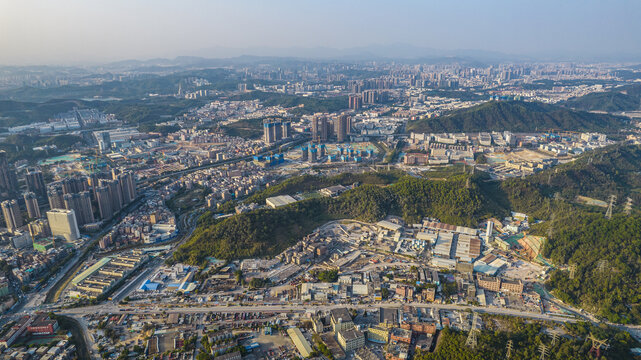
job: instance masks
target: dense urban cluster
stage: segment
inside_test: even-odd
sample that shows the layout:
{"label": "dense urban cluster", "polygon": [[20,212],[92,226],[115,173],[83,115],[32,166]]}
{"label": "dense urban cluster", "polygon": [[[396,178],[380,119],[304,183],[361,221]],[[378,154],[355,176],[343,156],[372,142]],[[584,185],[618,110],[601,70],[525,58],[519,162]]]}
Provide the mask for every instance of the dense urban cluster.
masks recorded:
{"label": "dense urban cluster", "polygon": [[[638,85],[612,64],[537,63],[499,64],[376,62],[316,62],[231,65],[226,67],[146,75],[130,69],[84,76],[72,72],[0,76],[0,88],[20,84],[33,86],[31,97],[62,85],[89,92],[70,105],[63,101],[54,110],[35,108],[30,116],[0,111],[7,124],[0,134],[0,203],[4,225],[0,232],[0,357],[10,359],[282,359],[299,358],[376,360],[436,359],[458,347],[472,358],[497,358],[508,350],[525,359],[553,350],[582,359],[593,354],[625,359],[638,355],[640,313],[634,309],[640,294],[622,278],[638,279],[634,235],[638,220],[640,144],[639,108],[599,109],[585,103],[625,87],[626,96],[635,96]],[[87,90],[106,84],[110,90],[98,93]],[[63,99],[73,90],[60,88]]]}

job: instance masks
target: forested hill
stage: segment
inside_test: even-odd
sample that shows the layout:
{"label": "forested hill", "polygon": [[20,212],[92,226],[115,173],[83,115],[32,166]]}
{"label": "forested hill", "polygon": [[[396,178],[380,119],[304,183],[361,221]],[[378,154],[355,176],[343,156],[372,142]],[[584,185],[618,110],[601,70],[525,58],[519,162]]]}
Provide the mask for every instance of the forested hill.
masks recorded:
{"label": "forested hill", "polygon": [[[174,253],[174,261],[202,264],[211,256],[221,259],[274,256],[327,221],[346,218],[374,222],[390,214],[402,216],[407,223],[414,223],[427,216],[452,224],[474,226],[491,216],[502,217],[510,210],[524,212],[543,223],[533,224],[532,233],[548,237],[542,254],[558,267],[551,275],[550,290],[566,302],[586,308],[614,322],[641,323],[641,277],[641,215],[639,211],[641,183],[639,172],[641,168],[641,145],[614,145],[606,148],[586,153],[573,161],[522,179],[491,181],[482,173],[471,176],[459,173],[446,180],[432,180],[403,175],[397,172],[345,175],[332,178],[310,177],[293,178],[253,196],[250,200],[263,203],[266,196],[312,191],[330,185],[358,182],[362,185],[335,198],[311,198],[276,209],[262,209],[218,220],[209,212],[202,216],[191,238]],[[621,199],[615,208],[613,219],[607,220],[604,216],[605,209],[576,204],[577,194],[606,200],[612,193]],[[635,200],[630,216],[625,214],[623,204],[628,196]],[[576,279],[570,279],[565,268],[569,263],[577,266]],[[604,270],[600,269],[600,260],[605,260]]]}
{"label": "forested hill", "polygon": [[[344,175],[331,178],[313,177],[295,177],[251,197],[249,201],[264,204],[264,199],[269,196],[313,191],[327,186],[359,182],[360,186],[336,198],[312,198],[277,209],[265,209],[237,215],[221,221],[214,220],[213,213],[205,214],[191,239],[175,253],[176,260],[198,264],[209,256],[229,259],[246,257],[274,255],[297,241],[322,223],[334,219],[352,218],[370,222],[379,220],[390,214],[402,216],[408,223],[419,221],[427,215],[449,223],[472,226],[490,216],[503,216],[510,210],[526,212],[536,218],[546,220],[561,206],[573,206],[577,194],[605,199],[614,191],[621,197],[631,196],[636,200],[641,183],[636,174],[641,167],[641,148],[637,146],[611,146],[582,156],[573,162],[523,179],[514,179],[502,182],[488,181],[479,173],[468,182],[468,176],[461,174],[444,181],[404,176],[398,172]],[[555,193],[561,195],[554,200]]]}
{"label": "forested hill", "polygon": [[583,96],[569,99],[565,104],[569,107],[589,111],[594,110],[612,112],[641,110],[641,84],[632,84],[634,85],[625,86],[617,88],[604,92],[591,93]]}
{"label": "forested hill", "polygon": [[[580,156],[575,160],[527,177],[523,179],[510,179],[502,182],[499,187],[496,183],[485,186],[493,185],[501,193],[495,194],[492,198],[505,201],[504,206],[528,213],[543,220],[549,215],[543,212],[547,208],[547,204],[555,195],[569,202],[573,202],[578,195],[586,196],[607,201],[610,195],[616,195],[620,204],[624,203],[627,197],[631,197],[637,206],[641,204],[641,145],[623,145],[619,144],[588,152]],[[491,189],[485,192],[493,192]]]}
{"label": "forested hill", "polygon": [[[493,185],[495,196],[487,197],[502,199],[502,205],[528,214],[545,222],[533,226],[533,232],[548,237],[542,254],[560,269],[553,271],[548,285],[554,294],[567,303],[584,308],[611,321],[621,323],[641,323],[641,274],[641,215],[639,211],[641,183],[641,145],[616,145],[584,154],[574,161],[523,179],[512,179],[499,184],[485,184],[485,192],[490,194]],[[612,220],[604,218],[605,209],[576,204],[576,195],[588,196],[607,201],[611,194],[617,195],[618,199]],[[632,197],[634,206],[628,216],[625,212],[625,204],[627,197]],[[568,271],[562,269],[570,265],[576,265],[575,279],[570,279]]]}
{"label": "forested hill", "polygon": [[[276,209],[263,209],[241,214],[219,221],[215,220],[213,214],[207,213],[201,217],[199,225],[190,239],[174,253],[174,260],[196,264],[201,264],[210,256],[227,259],[261,256],[273,256],[296,242],[319,226],[328,221],[338,219],[356,219],[369,222],[375,222],[390,214],[401,215],[409,224],[419,221],[426,216],[434,216],[448,223],[473,226],[494,212],[485,207],[480,190],[474,181],[470,183],[468,188],[466,175],[459,175],[447,181],[436,181],[404,176],[388,186],[381,185],[381,177],[374,175],[358,177],[365,183],[335,198],[313,198],[301,201]],[[307,181],[291,180],[284,187],[310,190],[304,186]],[[339,179],[325,182],[316,180],[318,184],[336,183]],[[255,199],[262,199],[262,194]]]}
{"label": "forested hill", "polygon": [[407,123],[407,131],[431,133],[448,132],[510,131],[515,132],[528,132],[552,130],[583,131],[612,132],[625,126],[626,119],[605,114],[597,114],[573,110],[559,106],[534,102],[510,101],[489,101],[489,102],[469,108],[456,111],[436,118],[412,120]]}

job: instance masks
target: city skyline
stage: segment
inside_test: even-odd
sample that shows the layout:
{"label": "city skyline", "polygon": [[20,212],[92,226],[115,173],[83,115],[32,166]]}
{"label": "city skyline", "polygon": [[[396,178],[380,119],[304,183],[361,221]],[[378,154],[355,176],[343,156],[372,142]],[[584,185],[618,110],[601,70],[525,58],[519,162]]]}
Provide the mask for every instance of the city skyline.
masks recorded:
{"label": "city skyline", "polygon": [[629,1],[618,1],[606,3],[569,1],[560,4],[547,0],[532,8],[526,4],[491,1],[480,3],[466,1],[449,4],[434,2],[404,1],[400,4],[355,1],[344,4],[335,1],[294,3],[289,1],[227,3],[194,1],[187,4],[162,1],[151,3],[140,1],[91,2],[67,1],[65,6],[35,0],[22,2],[6,2],[0,6],[0,33],[9,34],[0,38],[0,65],[78,64],[101,63],[131,59],[170,58],[178,56],[197,56],[213,58],[224,58],[244,55],[301,57],[305,58],[362,56],[395,58],[469,55],[548,60],[576,60],[635,61],[640,56],[641,25],[633,17],[641,11],[641,4]]}

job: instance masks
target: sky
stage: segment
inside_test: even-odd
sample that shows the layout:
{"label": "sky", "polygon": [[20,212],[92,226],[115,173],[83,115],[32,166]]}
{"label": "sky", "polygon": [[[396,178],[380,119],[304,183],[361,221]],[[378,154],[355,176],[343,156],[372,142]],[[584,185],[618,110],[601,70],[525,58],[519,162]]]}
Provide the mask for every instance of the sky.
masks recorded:
{"label": "sky", "polygon": [[118,60],[184,56],[225,57],[242,54],[259,55],[305,55],[308,48],[329,48],[342,49],[400,44],[447,51],[469,49],[545,58],[582,58],[630,56],[641,59],[641,1],[635,0],[372,0],[124,0],[0,0],[0,64],[11,65],[104,63]]}

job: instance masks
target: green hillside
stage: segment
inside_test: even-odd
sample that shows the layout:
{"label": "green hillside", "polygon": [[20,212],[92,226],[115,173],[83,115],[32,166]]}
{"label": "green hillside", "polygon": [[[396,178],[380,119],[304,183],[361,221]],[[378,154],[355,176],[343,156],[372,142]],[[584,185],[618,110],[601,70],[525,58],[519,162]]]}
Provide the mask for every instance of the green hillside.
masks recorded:
{"label": "green hillside", "polygon": [[319,112],[336,112],[348,109],[348,100],[347,96],[341,96],[330,98],[323,98],[300,96],[269,92],[255,91],[250,92],[230,97],[230,100],[260,100],[263,105],[268,106],[280,106],[289,108],[294,107],[299,107],[290,111],[293,114],[299,115],[306,114],[313,114]]}
{"label": "green hillside", "polygon": [[87,102],[75,100],[52,100],[42,103],[24,102],[20,102],[8,100],[0,100],[0,127],[10,127],[24,125],[36,122],[45,122],[51,117],[59,113],[71,110],[75,107],[82,108],[87,108]]}
{"label": "green hillside", "polygon": [[545,359],[558,360],[590,360],[595,358],[589,352],[591,343],[584,340],[591,332],[596,337],[610,339],[611,348],[603,353],[601,360],[622,360],[635,358],[630,352],[630,348],[638,346],[638,342],[628,333],[612,327],[599,327],[585,323],[569,324],[561,325],[566,334],[552,346],[552,337],[549,330],[559,327],[559,324],[540,322],[526,321],[514,317],[510,318],[497,316],[480,315],[483,320],[484,329],[478,334],[478,345],[474,350],[465,345],[468,333],[446,327],[439,333],[439,337],[433,352],[424,352],[418,351],[414,358],[416,360],[501,360],[506,359],[506,345],[509,340],[513,341],[512,359],[529,360],[536,360],[540,359],[539,347],[542,342],[548,345],[549,354]]}
{"label": "green hillside", "polygon": [[[302,201],[277,209],[264,209],[238,215],[219,221],[214,220],[213,214],[207,213],[200,219],[200,223],[190,240],[174,253],[174,259],[200,265],[209,256],[225,259],[275,255],[296,242],[315,228],[332,219],[356,219],[369,222],[375,222],[390,214],[397,214],[403,216],[410,223],[418,221],[428,215],[437,217],[446,222],[471,226],[481,219],[488,216],[489,212],[483,206],[482,196],[479,189],[473,181],[467,189],[465,176],[456,177],[448,181],[435,181],[405,176],[392,185],[386,186],[371,184],[365,184],[347,192],[336,198],[314,198]],[[378,183],[381,179],[371,175],[372,182]]]}
{"label": "green hillside", "polygon": [[[641,183],[639,172],[641,168],[641,145],[615,145],[585,154],[573,161],[522,179],[518,178],[499,182],[490,180],[485,174],[455,175],[444,181],[405,176],[395,173],[347,175],[331,178],[305,176],[291,179],[255,195],[251,201],[262,202],[268,196],[306,192],[339,183],[348,184],[357,179],[362,185],[335,198],[313,198],[276,209],[262,209],[217,221],[210,212],[203,215],[192,237],[174,253],[174,260],[194,264],[203,264],[209,256],[225,259],[275,255],[327,221],[346,218],[374,222],[390,214],[402,216],[407,223],[414,223],[427,216],[434,217],[451,224],[474,226],[490,216],[503,217],[510,210],[524,212],[543,222],[533,225],[531,233],[549,237],[542,254],[561,269],[570,263],[577,266],[576,278],[570,281],[567,270],[554,270],[548,285],[552,292],[568,303],[583,307],[611,321],[625,323],[641,323],[641,312],[637,306],[641,301],[641,215],[639,211]],[[613,220],[604,219],[604,209],[577,204],[574,200],[578,194],[606,200],[613,193],[621,199],[631,196],[635,204],[630,215],[624,215],[622,199],[615,208]],[[607,273],[599,270],[599,260],[607,260]]]}
{"label": "green hillside", "polygon": [[[148,97],[150,93],[162,94],[167,95],[176,93],[180,83],[183,91],[189,91],[199,89],[233,90],[241,80],[227,69],[206,69],[201,70],[186,71],[165,75],[144,74],[133,78],[120,81],[109,81],[95,85],[68,85],[56,87],[42,88],[26,87],[15,89],[0,91],[0,99],[7,100],[40,102],[55,99],[77,99],[98,97],[114,97],[122,99],[137,99]],[[209,81],[210,85],[197,88],[185,80],[194,77],[202,78]]]}
{"label": "green hillside", "polygon": [[432,133],[445,132],[510,131],[515,132],[527,132],[555,130],[613,132],[625,125],[625,119],[612,116],[571,110],[563,107],[535,102],[507,101],[490,101],[483,104],[453,112],[436,118],[412,120],[407,123],[407,131]]}
{"label": "green hillside", "polygon": [[[641,167],[641,147],[634,145],[616,145],[585,154],[574,161],[523,179],[513,179],[500,183],[482,183],[483,189],[489,199],[498,199],[502,206],[527,213],[536,218],[547,221],[533,226],[533,233],[549,237],[543,249],[543,255],[553,263],[562,268],[570,264],[577,265],[576,278],[570,279],[567,270],[553,270],[548,286],[553,293],[567,303],[584,308],[611,321],[621,323],[641,323],[641,310],[638,305],[641,300],[641,236],[641,215],[638,210],[641,199],[641,180],[639,174]],[[574,202],[577,195],[583,195],[605,200],[613,193],[619,198],[612,220],[604,219],[605,209],[583,206]],[[634,205],[630,215],[624,215],[624,202],[628,196],[633,199]],[[604,271],[599,269],[600,260],[606,261]]]}
{"label": "green hillside", "polygon": [[640,110],[641,106],[641,83],[617,88],[604,92],[592,93],[579,97],[569,99],[566,103],[567,106],[582,110],[591,111],[595,110],[611,112],[630,111]]}
{"label": "green hillside", "polygon": [[568,271],[554,271],[548,284],[554,294],[567,303],[584,308],[613,322],[620,323],[641,323],[641,252],[641,217],[637,214],[629,216],[618,214],[609,220],[599,213],[574,212],[571,216],[557,215],[561,218],[553,222],[553,234],[544,247],[544,255],[557,264],[576,264],[575,278],[570,280]]}
{"label": "green hillside", "polygon": [[[494,188],[491,192],[500,191],[494,198],[509,202],[508,207],[532,214],[539,218],[545,219],[550,215],[545,212],[549,203],[555,195],[569,202],[573,202],[577,195],[587,196],[607,201],[610,195],[616,195],[622,204],[628,196],[632,198],[635,204],[641,204],[641,178],[639,174],[641,167],[641,146],[635,145],[616,145],[586,153],[576,160],[536,174],[523,179],[509,179]],[[491,186],[484,184],[487,188]]]}

